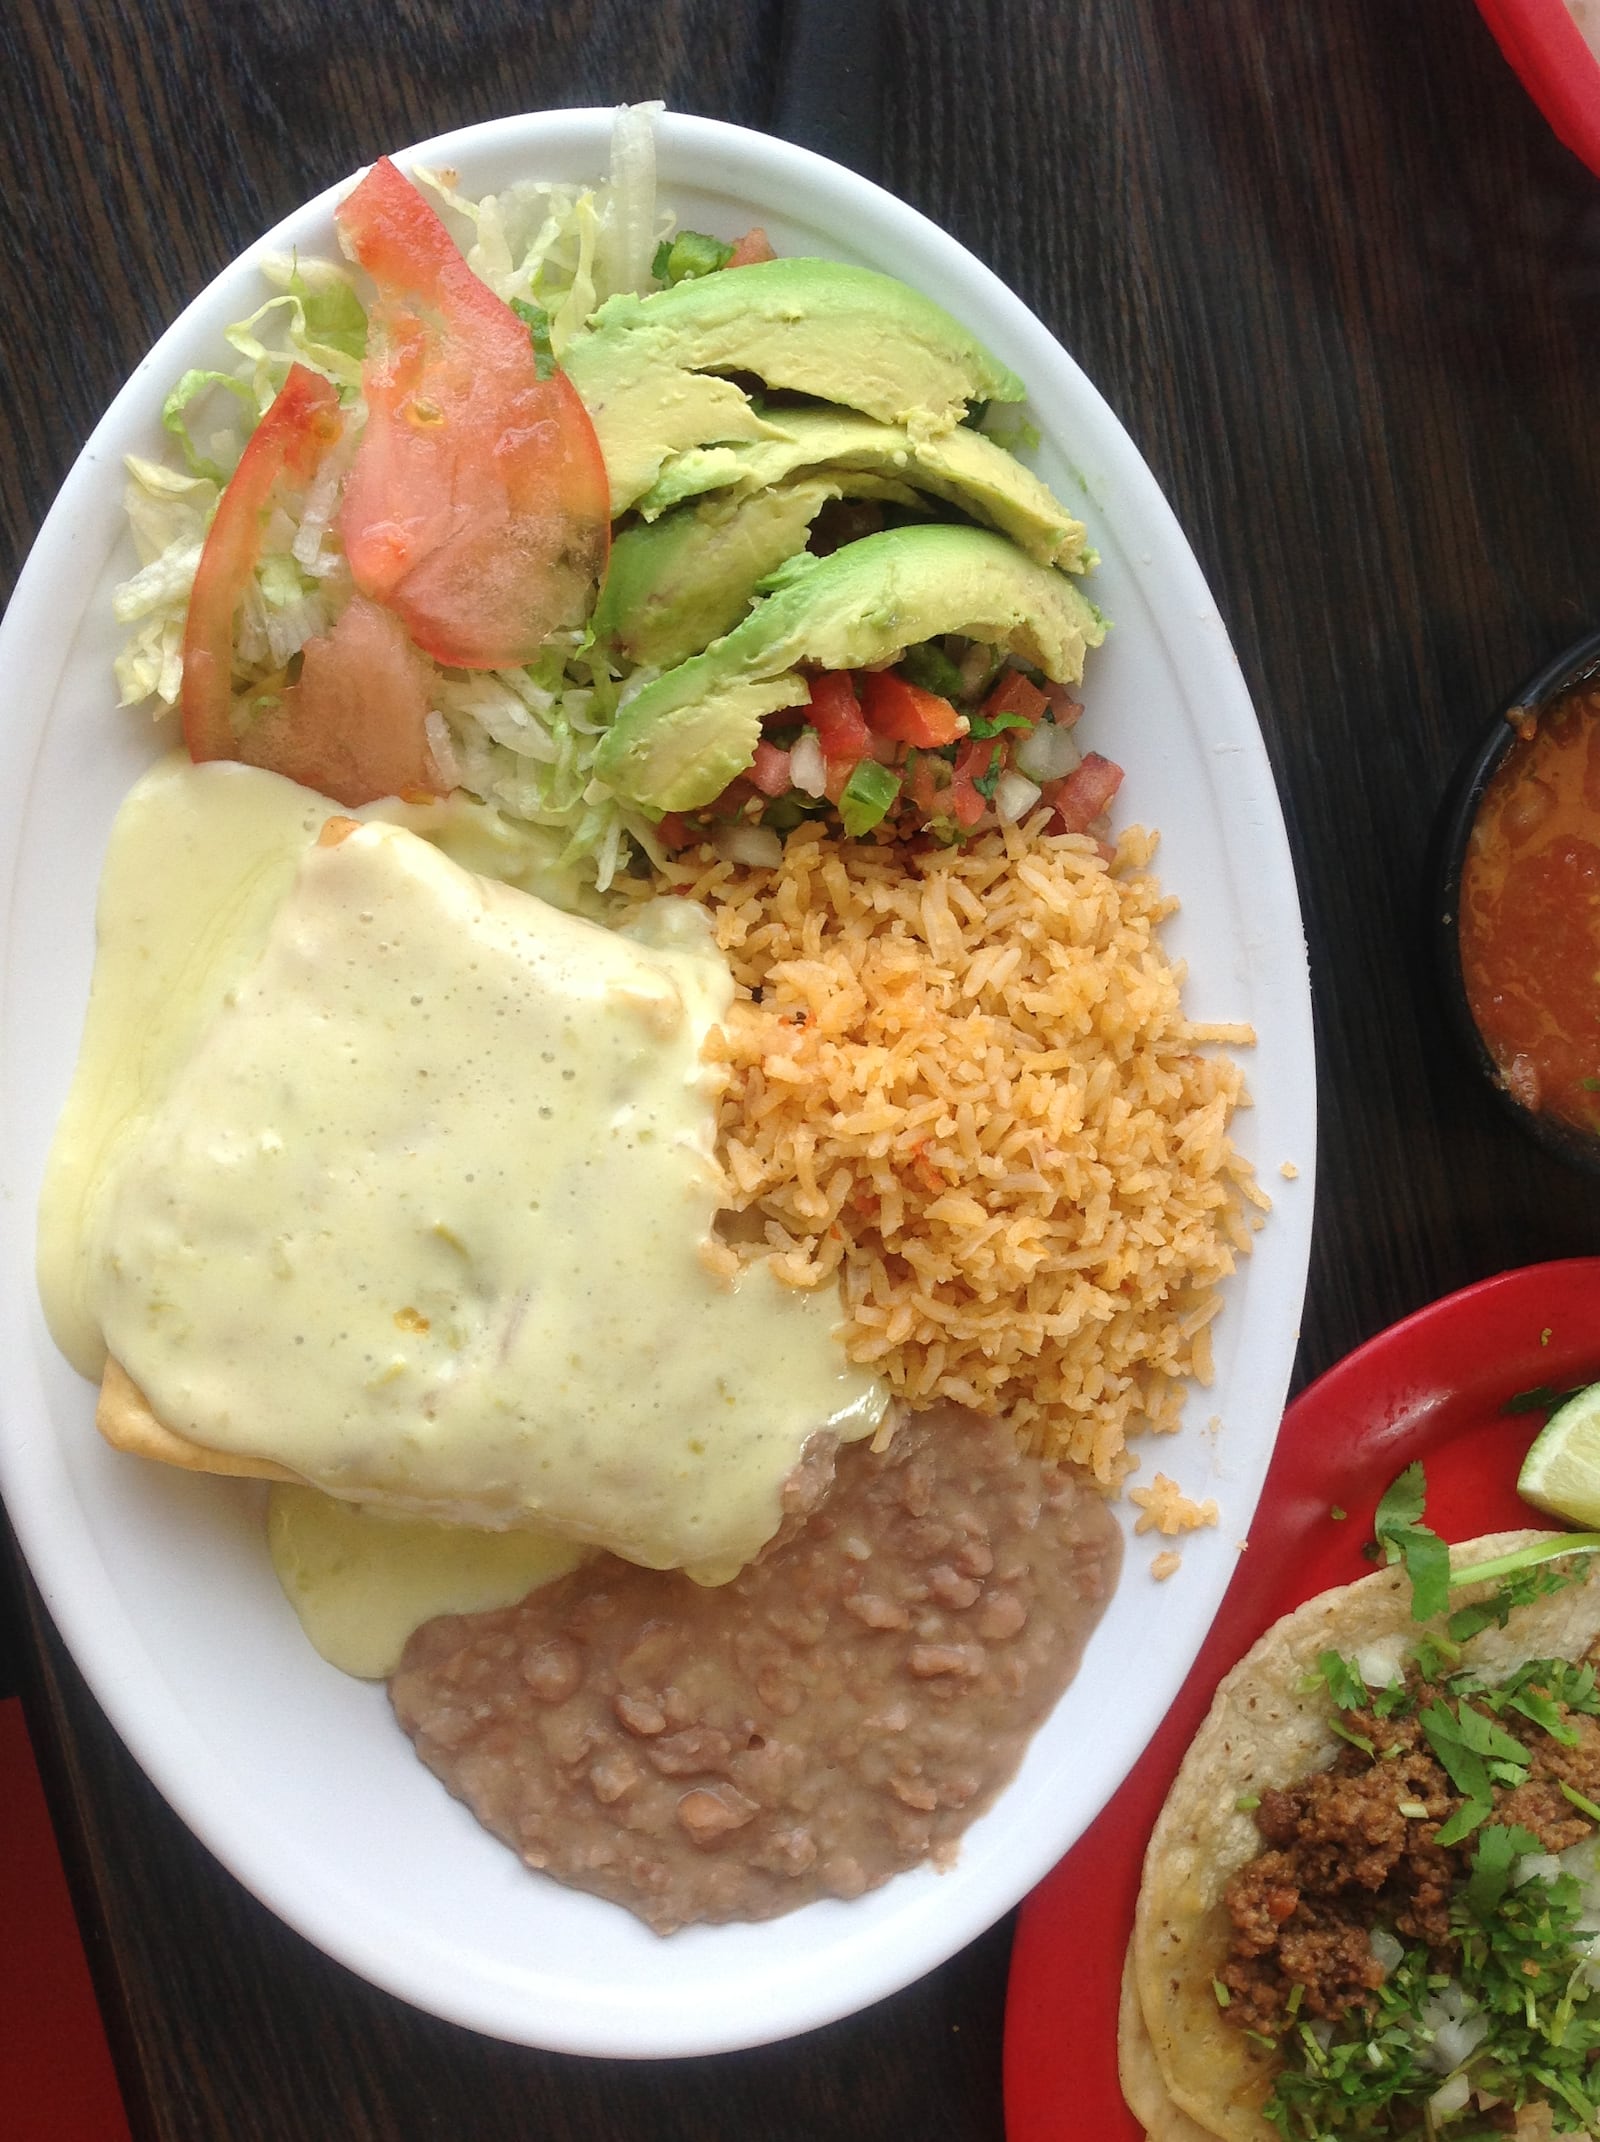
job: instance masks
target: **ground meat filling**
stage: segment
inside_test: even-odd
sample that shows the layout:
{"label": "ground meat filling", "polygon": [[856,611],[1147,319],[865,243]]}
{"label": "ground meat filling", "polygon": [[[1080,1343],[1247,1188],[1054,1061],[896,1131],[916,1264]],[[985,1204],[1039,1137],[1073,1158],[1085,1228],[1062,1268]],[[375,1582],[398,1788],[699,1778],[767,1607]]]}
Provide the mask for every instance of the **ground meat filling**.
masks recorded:
{"label": "ground meat filling", "polygon": [[691,1922],[768,1918],[822,1896],[852,1898],[929,1856],[941,1860],[1012,1775],[1033,1732],[1069,1682],[1116,1581],[1121,1535],[1101,1498],[1070,1475],[1020,1455],[1006,1427],[946,1408],[910,1419],[882,1455],[857,1445],[840,1453],[833,1492],[731,1584],[714,1590],[602,1557],[507,1610],[435,1620],[414,1633],[390,1688],[394,1707],[425,1763],[530,1865],[627,1906],[663,1934]]}
{"label": "ground meat filling", "polygon": [[[1372,1929],[1383,1926],[1407,1942],[1427,1944],[1437,1968],[1448,1970],[1459,1946],[1451,1926],[1451,1899],[1468,1872],[1475,1839],[1439,1846],[1437,1833],[1462,1803],[1427,1740],[1420,1715],[1448,1693],[1412,1679],[1405,1711],[1384,1717],[1367,1710],[1342,1713],[1344,1727],[1374,1751],[1346,1744],[1331,1767],[1283,1789],[1264,1791],[1255,1817],[1265,1849],[1230,1881],[1223,1899],[1233,1926],[1228,1956],[1218,1975],[1230,2023],[1276,2037],[1295,2019],[1337,2019],[1353,2006],[1366,2004],[1386,1975],[1371,1946]],[[1558,1705],[1559,1716],[1577,1741],[1568,1747],[1527,1718],[1505,1711],[1494,1722],[1522,1744],[1529,1760],[1526,1783],[1495,1786],[1492,1822],[1526,1827],[1545,1852],[1558,1853],[1592,1834],[1596,1826],[1561,1792],[1562,1781],[1589,1801],[1600,1803],[1600,1722]]]}

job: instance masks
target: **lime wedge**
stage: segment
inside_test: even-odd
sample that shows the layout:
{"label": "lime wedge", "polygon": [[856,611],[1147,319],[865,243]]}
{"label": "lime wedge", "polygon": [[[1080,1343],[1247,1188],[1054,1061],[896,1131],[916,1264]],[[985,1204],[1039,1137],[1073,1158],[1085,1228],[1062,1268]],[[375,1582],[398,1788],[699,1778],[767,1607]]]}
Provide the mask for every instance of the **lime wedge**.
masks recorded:
{"label": "lime wedge", "polygon": [[1529,1450],[1518,1477],[1518,1491],[1525,1501],[1573,1524],[1600,1530],[1600,1386],[1598,1382],[1576,1393],[1553,1413]]}

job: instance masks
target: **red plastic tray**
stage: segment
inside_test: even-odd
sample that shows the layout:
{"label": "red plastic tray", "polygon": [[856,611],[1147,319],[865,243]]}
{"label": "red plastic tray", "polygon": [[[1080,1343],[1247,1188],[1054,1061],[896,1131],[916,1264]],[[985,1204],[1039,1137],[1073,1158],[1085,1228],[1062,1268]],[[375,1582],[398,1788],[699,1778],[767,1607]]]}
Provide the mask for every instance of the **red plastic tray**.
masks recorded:
{"label": "red plastic tray", "polygon": [[1595,172],[1600,174],[1600,66],[1573,20],[1565,0],[1478,0],[1478,5],[1502,51],[1560,139]]}
{"label": "red plastic tray", "polygon": [[1193,1671],[1140,1763],[1094,1825],[1023,1906],[1013,1955],[1006,2020],[1004,2081],[1008,2142],[1140,2142],[1143,2131],[1123,2103],[1117,2072],[1116,2027],[1121,1966],[1132,1922],[1144,1847],[1178,1764],[1207,1710],[1217,1682],[1271,1622],[1320,1591],[1369,1573],[1361,1549],[1370,1538],[1377,1499],[1413,1458],[1426,1461],[1429,1522],[1448,1539],[1547,1522],[1514,1492],[1521,1460],[1544,1415],[1506,1412],[1506,1402],[1521,1391],[1600,1380],[1600,1258],[1555,1262],[1508,1272],[1432,1304],[1356,1350],[1305,1391],[1287,1412],[1247,1550]]}

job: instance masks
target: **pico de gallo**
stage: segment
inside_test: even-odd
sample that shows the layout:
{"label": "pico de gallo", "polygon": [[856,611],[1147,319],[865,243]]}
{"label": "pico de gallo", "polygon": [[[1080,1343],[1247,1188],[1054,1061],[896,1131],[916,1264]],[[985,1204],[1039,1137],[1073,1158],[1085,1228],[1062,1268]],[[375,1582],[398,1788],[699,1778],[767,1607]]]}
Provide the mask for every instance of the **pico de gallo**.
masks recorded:
{"label": "pico de gallo", "polygon": [[952,845],[993,827],[1048,813],[1047,831],[1103,834],[1105,814],[1123,780],[1122,768],[1097,752],[1082,752],[1073,733],[1083,707],[1062,685],[1036,678],[995,649],[978,642],[923,642],[890,669],[817,673],[808,679],[809,703],[767,716],[752,765],[702,811],[664,816],[655,832],[670,853],[712,836],[735,860],[771,860],[776,840],[807,819],[831,820],[849,837],[926,838]]}
{"label": "pico de gallo", "polygon": [[[769,861],[788,830],[819,818],[853,838],[954,842],[1044,813],[1050,830],[1104,836],[1121,769],[1077,744],[1078,701],[1002,649],[954,638],[913,645],[889,668],[810,675],[807,702],[766,716],[752,762],[709,807],[661,817],[594,779],[594,754],[632,683],[588,625],[613,536],[606,468],[591,417],[561,363],[599,301],[773,259],[763,230],[729,243],[662,223],[655,197],[647,109],[619,112],[609,180],[591,191],[531,180],[474,201],[447,172],[405,175],[381,158],[335,211],[350,266],[292,256],[262,263],[278,293],[225,333],[241,360],[232,371],[186,372],[162,412],[185,466],[129,457],[126,500],[142,569],[116,591],[116,617],[134,630],[116,665],[123,701],[174,707],[195,759],[235,758],[287,775],[353,808],[382,797],[468,796],[548,848],[548,867],[605,889],[634,856],[657,862],[709,836],[727,851]],[[245,413],[233,430],[203,431],[220,391]]]}

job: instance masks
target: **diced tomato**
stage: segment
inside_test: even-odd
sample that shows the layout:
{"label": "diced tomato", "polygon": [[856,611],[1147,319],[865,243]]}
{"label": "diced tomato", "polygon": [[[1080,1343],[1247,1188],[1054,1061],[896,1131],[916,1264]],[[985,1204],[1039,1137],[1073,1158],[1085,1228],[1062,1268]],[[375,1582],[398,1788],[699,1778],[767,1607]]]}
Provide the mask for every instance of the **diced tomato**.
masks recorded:
{"label": "diced tomato", "polygon": [[381,158],[335,212],[337,223],[378,289],[362,383],[370,412],[345,489],[340,526],[357,587],[398,614],[417,645],[441,662],[468,668],[514,666],[532,659],[551,631],[582,619],[605,567],[609,542],[609,495],[603,458],[590,418],[566,376],[553,366],[542,379],[528,328],[470,270],[439,218],[389,160]]}
{"label": "diced tomato", "polygon": [[786,793],[792,784],[789,752],[764,739],[758,743],[748,777],[753,786],[767,797],[774,798]]}
{"label": "diced tomato", "polygon": [[848,771],[867,754],[869,739],[851,675],[845,672],[823,672],[809,678],[810,718],[831,773],[835,765],[842,765]]}
{"label": "diced tomato", "polygon": [[755,264],[772,260],[777,257],[763,228],[757,225],[748,231],[735,243],[732,255],[724,265],[729,268]]}
{"label": "diced tomato", "polygon": [[1083,703],[1074,698],[1067,687],[1052,680],[1047,680],[1044,688],[1056,725],[1065,728],[1075,724],[1083,712]]}
{"label": "diced tomato", "polygon": [[987,776],[999,747],[999,739],[974,739],[964,746],[956,761],[954,774],[946,800],[950,814],[964,827],[973,827],[989,808],[989,801],[976,786],[977,781]]}
{"label": "diced tomato", "polygon": [[879,735],[927,750],[953,742],[961,732],[960,718],[954,706],[947,700],[887,670],[859,673],[857,681],[866,724]]}
{"label": "diced tomato", "polygon": [[740,774],[734,778],[712,803],[704,807],[707,815],[721,820],[740,817],[744,807],[757,792],[747,774]]}
{"label": "diced tomato", "polygon": [[220,499],[197,568],[185,626],[181,704],[185,740],[195,761],[240,757],[231,723],[235,616],[260,556],[263,527],[275,503],[295,503],[344,428],[336,390],[323,377],[296,363],[266,415],[261,419]]}
{"label": "diced tomato", "polygon": [[1099,754],[1091,752],[1086,754],[1077,768],[1070,774],[1044,787],[1043,800],[1053,808],[1056,820],[1054,830],[1081,834],[1109,807],[1124,778],[1123,769]]}
{"label": "diced tomato", "polygon": [[690,826],[682,813],[665,813],[657,823],[655,830],[660,845],[668,852],[676,852],[694,843],[700,836],[698,830]]}
{"label": "diced tomato", "polygon": [[981,711],[984,716],[991,718],[1005,713],[1020,715],[1031,726],[1037,725],[1050,703],[1048,695],[1017,669],[1006,669],[983,703]]}
{"label": "diced tomato", "polygon": [[917,752],[911,759],[908,792],[912,805],[922,819],[926,820],[938,815],[944,790],[940,784],[941,771],[948,773],[948,762]]}

